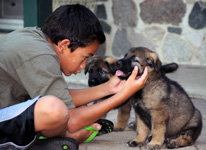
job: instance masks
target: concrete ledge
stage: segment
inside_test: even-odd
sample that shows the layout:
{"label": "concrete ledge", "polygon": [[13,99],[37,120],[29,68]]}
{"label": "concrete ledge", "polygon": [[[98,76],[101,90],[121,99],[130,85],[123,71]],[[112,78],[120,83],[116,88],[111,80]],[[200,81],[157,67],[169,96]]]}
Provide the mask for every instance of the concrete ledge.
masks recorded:
{"label": "concrete ledge", "polygon": [[[173,73],[167,74],[169,78],[178,82],[186,91],[189,95],[190,97],[195,98],[202,99],[206,99],[206,66],[195,66],[183,65],[179,65],[179,67],[177,71]],[[72,75],[69,77],[65,77],[65,80],[69,83],[76,84],[80,84],[86,86],[87,86],[88,78],[88,74],[86,75],[84,74],[84,70],[82,70],[82,72],[76,75]]]}
{"label": "concrete ledge", "polygon": [[206,85],[206,67],[204,66],[195,66],[183,65],[179,65],[179,67],[177,71],[173,73],[168,74],[168,77],[173,80],[177,81],[186,91],[188,93],[190,97],[195,98],[202,99],[206,99],[206,91],[205,93]]}

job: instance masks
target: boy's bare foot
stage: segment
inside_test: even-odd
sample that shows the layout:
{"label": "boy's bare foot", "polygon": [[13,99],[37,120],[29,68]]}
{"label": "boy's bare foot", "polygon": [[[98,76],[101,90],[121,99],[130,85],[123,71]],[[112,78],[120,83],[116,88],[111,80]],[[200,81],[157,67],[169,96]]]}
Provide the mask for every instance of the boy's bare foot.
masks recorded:
{"label": "boy's bare foot", "polygon": [[[71,133],[67,131],[66,136],[67,137],[73,138],[77,140],[79,143],[80,144],[84,142],[86,140],[92,135],[93,131],[89,131],[85,129],[82,129],[76,132],[72,133]],[[97,123],[95,123],[90,126],[93,128],[99,130],[101,129],[101,125]]]}

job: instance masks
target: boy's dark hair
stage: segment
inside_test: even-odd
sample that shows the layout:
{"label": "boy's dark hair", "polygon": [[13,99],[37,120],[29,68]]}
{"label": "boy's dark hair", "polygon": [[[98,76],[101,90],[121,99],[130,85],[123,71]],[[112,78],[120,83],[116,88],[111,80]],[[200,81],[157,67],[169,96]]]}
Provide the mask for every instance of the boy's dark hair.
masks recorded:
{"label": "boy's dark hair", "polygon": [[43,33],[47,35],[50,39],[51,41],[57,45],[59,41],[66,39],[69,39],[71,43],[70,42],[69,48],[71,48],[72,53],[76,48],[81,47],[85,47],[87,46],[96,40],[101,44],[105,42],[105,36],[101,25],[99,21],[95,15],[87,8],[84,6],[77,4],[73,5],[64,5],[58,8],[48,17],[43,26],[41,29]]}

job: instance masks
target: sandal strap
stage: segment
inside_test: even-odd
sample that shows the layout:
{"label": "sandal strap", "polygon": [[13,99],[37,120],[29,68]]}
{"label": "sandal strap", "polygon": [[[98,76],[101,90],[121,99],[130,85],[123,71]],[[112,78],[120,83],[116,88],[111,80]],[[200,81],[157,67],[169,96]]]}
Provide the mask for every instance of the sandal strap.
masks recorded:
{"label": "sandal strap", "polygon": [[89,131],[93,131],[93,132],[90,137],[86,140],[85,139],[84,143],[87,143],[93,140],[98,133],[99,131],[98,130],[91,127],[92,126],[88,126],[83,129],[85,129]]}

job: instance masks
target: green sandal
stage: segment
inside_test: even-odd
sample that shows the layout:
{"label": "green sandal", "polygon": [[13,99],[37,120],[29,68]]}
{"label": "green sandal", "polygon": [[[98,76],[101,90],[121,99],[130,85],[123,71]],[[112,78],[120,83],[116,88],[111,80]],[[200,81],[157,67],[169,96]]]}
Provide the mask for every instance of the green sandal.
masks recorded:
{"label": "green sandal", "polygon": [[101,125],[101,129],[99,131],[95,129],[90,126],[85,127],[84,129],[88,130],[89,131],[93,131],[92,135],[83,143],[87,143],[93,140],[95,137],[96,136],[112,132],[114,127],[114,125],[111,121],[104,119],[100,119],[95,122],[96,123],[97,123]]}

